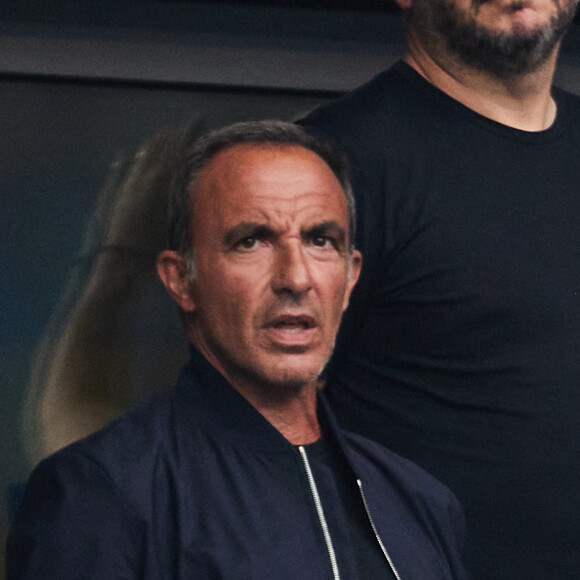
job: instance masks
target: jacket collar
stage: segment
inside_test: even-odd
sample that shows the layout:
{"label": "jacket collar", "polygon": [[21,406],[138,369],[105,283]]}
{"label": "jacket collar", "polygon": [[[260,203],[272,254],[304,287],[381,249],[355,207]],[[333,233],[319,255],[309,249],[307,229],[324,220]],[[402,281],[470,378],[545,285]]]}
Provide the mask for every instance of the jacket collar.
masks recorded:
{"label": "jacket collar", "polygon": [[179,378],[176,390],[179,411],[187,423],[193,421],[209,432],[213,432],[220,438],[226,439],[237,445],[272,452],[290,452],[293,447],[205,358],[201,353],[191,346],[189,363],[185,365]]}
{"label": "jacket collar", "polygon": [[[276,429],[240,394],[230,384],[192,345],[190,351],[191,357],[189,362],[183,369],[179,378],[175,392],[177,410],[185,424],[195,424],[210,432],[215,433],[217,437],[228,440],[232,444],[272,453],[296,453],[296,448]],[[324,396],[320,392],[317,402],[317,410],[322,424],[326,427],[325,436],[333,437],[348,459],[349,455],[341,432]]]}

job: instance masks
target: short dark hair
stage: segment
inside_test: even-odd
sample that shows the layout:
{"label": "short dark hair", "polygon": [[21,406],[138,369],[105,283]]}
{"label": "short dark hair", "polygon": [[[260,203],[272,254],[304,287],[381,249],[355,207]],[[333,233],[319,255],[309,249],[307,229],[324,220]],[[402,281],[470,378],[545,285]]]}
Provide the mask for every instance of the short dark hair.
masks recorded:
{"label": "short dark hair", "polygon": [[331,142],[309,134],[304,128],[292,123],[274,120],[265,120],[236,123],[203,135],[184,153],[184,158],[175,178],[174,186],[169,196],[169,238],[170,248],[184,256],[193,258],[192,237],[191,227],[193,216],[193,198],[197,177],[207,164],[220,152],[230,147],[240,144],[251,144],[296,145],[311,150],[325,162],[337,178],[343,190],[347,202],[350,240],[349,250],[353,251],[354,243],[356,216],[348,163],[344,154]]}

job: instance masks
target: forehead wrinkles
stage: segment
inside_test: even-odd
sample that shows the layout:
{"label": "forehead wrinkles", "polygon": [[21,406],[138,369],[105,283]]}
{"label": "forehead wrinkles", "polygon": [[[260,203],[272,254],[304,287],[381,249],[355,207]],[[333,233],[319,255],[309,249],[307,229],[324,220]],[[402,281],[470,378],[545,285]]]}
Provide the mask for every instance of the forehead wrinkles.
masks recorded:
{"label": "forehead wrinkles", "polygon": [[294,193],[290,196],[286,197],[282,195],[262,193],[252,195],[251,200],[238,199],[239,208],[240,214],[255,214],[272,220],[283,221],[293,221],[303,219],[314,219],[332,215],[333,219],[342,218],[347,219],[346,211],[346,202],[339,197],[340,192],[306,192],[299,194]]}
{"label": "forehead wrinkles", "polygon": [[303,230],[323,221],[333,220],[348,229],[348,210],[344,192],[337,178],[327,165],[315,154],[300,147],[261,147],[235,146],[218,154],[200,173],[194,198],[193,229],[194,238],[219,235],[215,229],[229,229],[243,222],[267,225],[273,229],[285,231],[293,227],[297,230]]}
{"label": "forehead wrinkles", "polygon": [[210,197],[220,197],[220,209],[229,207],[238,211],[249,210],[282,211],[294,214],[319,207],[325,211],[329,211],[346,208],[345,196],[339,182],[332,172],[318,156],[304,149],[286,147],[278,148],[233,149],[224,152],[202,177],[205,193]]}
{"label": "forehead wrinkles", "polygon": [[325,165],[314,163],[312,159],[298,160],[294,157],[266,159],[261,163],[255,163],[249,166],[239,168],[237,176],[235,172],[230,176],[230,183],[238,186],[240,192],[253,197],[259,198],[265,196],[293,199],[299,200],[302,196],[326,196],[331,197],[330,192],[334,193],[336,189],[342,191],[334,175]]}

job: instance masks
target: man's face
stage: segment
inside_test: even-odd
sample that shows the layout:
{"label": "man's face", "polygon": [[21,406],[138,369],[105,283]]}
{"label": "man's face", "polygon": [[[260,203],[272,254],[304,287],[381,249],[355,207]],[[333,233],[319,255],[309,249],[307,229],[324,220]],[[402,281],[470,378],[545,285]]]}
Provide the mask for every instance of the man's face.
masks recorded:
{"label": "man's face", "polygon": [[410,25],[420,34],[434,35],[443,46],[467,65],[502,78],[534,71],[552,55],[565,31],[573,20],[578,0],[412,0],[411,11],[408,15]]}
{"label": "man's face", "polygon": [[348,254],[349,233],[346,198],[337,179],[329,168],[315,153],[298,146],[286,146],[241,144],[222,151],[201,171],[195,186],[192,230],[196,270],[195,278],[191,283],[192,312],[190,338],[200,351],[234,384],[302,386],[314,382],[331,354],[340,319],[360,270],[360,254]]}

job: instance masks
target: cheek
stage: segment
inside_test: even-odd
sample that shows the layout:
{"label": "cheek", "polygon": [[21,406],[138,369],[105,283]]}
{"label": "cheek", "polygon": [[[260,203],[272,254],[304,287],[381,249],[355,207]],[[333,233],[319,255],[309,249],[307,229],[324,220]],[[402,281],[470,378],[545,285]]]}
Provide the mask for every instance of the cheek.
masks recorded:
{"label": "cheek", "polygon": [[344,274],[339,277],[337,276],[331,293],[329,293],[329,304],[327,305],[332,314],[332,319],[335,326],[339,323],[346,304],[347,304],[347,290],[348,286],[344,278]]}
{"label": "cheek", "polygon": [[204,300],[204,293],[207,297],[206,304],[210,306],[212,302],[219,302],[223,304],[248,301],[263,277],[263,268],[258,268],[254,265],[235,264],[215,252],[198,265],[197,281],[199,288],[200,299]]}
{"label": "cheek", "polygon": [[260,298],[259,285],[255,279],[246,277],[232,276],[225,276],[217,281],[213,288],[213,296],[216,300],[210,300],[211,307],[215,316],[241,331],[250,325],[260,307],[261,302]]}

